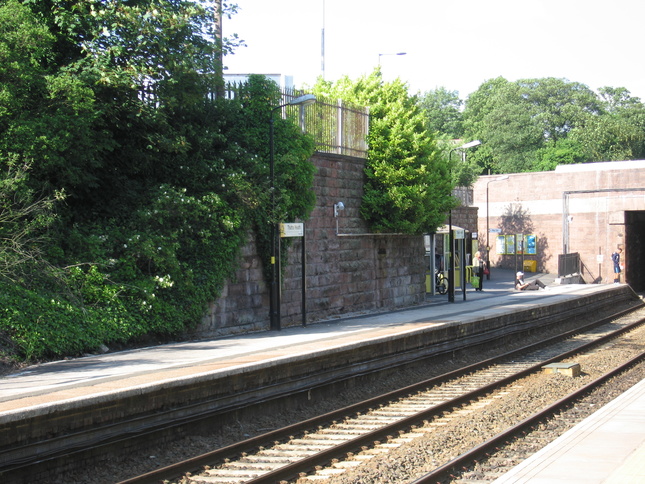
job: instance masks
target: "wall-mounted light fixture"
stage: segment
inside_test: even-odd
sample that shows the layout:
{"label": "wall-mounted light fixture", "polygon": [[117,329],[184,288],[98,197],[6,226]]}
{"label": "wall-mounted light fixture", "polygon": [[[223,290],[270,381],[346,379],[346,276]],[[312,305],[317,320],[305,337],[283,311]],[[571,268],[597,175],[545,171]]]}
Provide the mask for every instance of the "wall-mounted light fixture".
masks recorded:
{"label": "wall-mounted light fixture", "polygon": [[344,210],[345,206],[344,206],[343,202],[339,202],[335,204],[334,205],[334,217],[338,217],[340,211]]}
{"label": "wall-mounted light fixture", "polygon": [[340,234],[339,233],[339,225],[338,220],[339,212],[345,209],[343,202],[338,202],[333,205],[334,209],[334,216],[336,219],[336,235]]}

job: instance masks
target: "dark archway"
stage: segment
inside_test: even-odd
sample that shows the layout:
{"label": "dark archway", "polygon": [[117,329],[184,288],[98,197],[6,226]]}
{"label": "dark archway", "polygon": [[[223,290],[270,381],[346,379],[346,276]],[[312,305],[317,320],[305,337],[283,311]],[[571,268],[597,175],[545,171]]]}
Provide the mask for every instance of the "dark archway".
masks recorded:
{"label": "dark archway", "polygon": [[635,291],[641,291],[645,290],[645,272],[644,268],[645,260],[645,211],[625,211],[625,270],[626,282],[630,284]]}

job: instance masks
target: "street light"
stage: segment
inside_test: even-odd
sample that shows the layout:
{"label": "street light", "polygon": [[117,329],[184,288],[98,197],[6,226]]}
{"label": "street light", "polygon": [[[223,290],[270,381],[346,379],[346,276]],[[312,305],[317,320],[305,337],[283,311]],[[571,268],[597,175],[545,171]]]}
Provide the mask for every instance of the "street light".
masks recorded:
{"label": "street light", "polygon": [[481,145],[481,141],[479,140],[473,140],[473,141],[466,143],[461,146],[457,148],[454,149],[456,150],[464,150]]}
{"label": "street light", "polygon": [[398,53],[379,53],[378,56],[378,64],[380,67],[381,63],[381,57],[384,56],[402,56],[408,54],[405,52],[400,52]]}
{"label": "street light", "polygon": [[[454,292],[455,288],[454,283],[454,259],[453,255],[454,251],[454,236],[452,226],[452,209],[449,212],[449,257],[448,280],[448,302],[454,302]],[[480,145],[482,141],[474,140],[464,144],[449,151],[449,169],[452,174],[452,166],[451,159],[453,151],[464,150]],[[462,278],[464,282],[462,282],[463,297],[464,301],[466,298],[465,285],[465,280],[463,276]],[[465,257],[462,250],[462,276],[464,273],[464,266],[463,262]]]}
{"label": "street light", "polygon": [[487,280],[490,280],[490,266],[489,253],[490,253],[489,236],[489,183],[508,179],[509,177],[508,175],[504,175],[487,181],[486,188],[486,235],[487,233],[486,242],[486,268],[488,269],[488,273],[486,276]]}
{"label": "street light", "polygon": [[[278,220],[271,220],[272,231],[271,238],[271,255],[272,277],[270,288],[270,328],[273,330],[281,330],[281,325],[280,304],[281,300],[279,274],[280,272],[280,243],[279,224]],[[290,105],[298,105],[302,108],[315,102],[317,98],[311,94],[308,94],[292,99],[287,103],[272,108],[270,115],[270,161],[271,203],[271,218],[275,218],[275,189],[274,166],[274,113],[278,110]]]}

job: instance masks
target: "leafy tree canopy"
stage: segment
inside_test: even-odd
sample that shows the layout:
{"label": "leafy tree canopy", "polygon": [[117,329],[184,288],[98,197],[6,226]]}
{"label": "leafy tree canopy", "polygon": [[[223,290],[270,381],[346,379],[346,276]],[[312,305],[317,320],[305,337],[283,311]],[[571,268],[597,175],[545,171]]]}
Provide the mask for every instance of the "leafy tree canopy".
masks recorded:
{"label": "leafy tree canopy", "polygon": [[365,171],[366,177],[361,213],[373,231],[415,234],[432,232],[444,222],[446,212],[456,203],[450,195],[452,188],[447,161],[441,155],[434,137],[426,128],[426,119],[415,97],[409,96],[407,86],[399,80],[387,83],[383,81],[379,68],[371,74],[354,80],[344,77],[335,83],[319,80],[313,89],[316,94],[331,99],[341,99],[357,105],[370,106],[369,148]]}
{"label": "leafy tree canopy", "polygon": [[427,91],[419,97],[419,104],[426,117],[428,129],[436,133],[440,136],[450,139],[455,139],[462,138],[464,133],[463,126],[463,117],[462,112],[463,102],[459,97],[458,91],[448,91],[445,87],[441,87],[434,90]]}
{"label": "leafy tree canopy", "polygon": [[645,131],[643,121],[643,104],[623,88],[601,88],[598,95],[583,84],[562,79],[548,78],[519,80],[512,83],[501,77],[484,82],[467,100],[463,114],[466,137],[481,140],[484,145],[477,152],[474,158],[480,167],[482,173],[518,172],[551,169],[558,163],[574,163],[638,158],[644,156]]}

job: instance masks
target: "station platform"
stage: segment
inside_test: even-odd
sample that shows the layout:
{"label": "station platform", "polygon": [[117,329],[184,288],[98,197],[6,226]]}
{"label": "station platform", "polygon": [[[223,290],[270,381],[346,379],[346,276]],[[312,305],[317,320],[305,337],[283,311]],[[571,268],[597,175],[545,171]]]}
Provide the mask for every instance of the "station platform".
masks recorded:
{"label": "station platform", "polygon": [[[538,278],[547,285],[547,290],[531,291],[514,291],[514,271],[493,269],[490,280],[484,280],[484,292],[477,292],[468,285],[467,290],[455,289],[455,302],[448,302],[447,295],[428,296],[424,304],[395,311],[354,314],[314,323],[304,327],[288,327],[278,331],[270,331],[205,340],[177,343],[34,365],[0,378],[0,431],[8,435],[21,435],[17,427],[29,421],[29,429],[37,429],[54,414],[67,413],[69,419],[80,420],[81,410],[89,421],[102,409],[123,400],[125,405],[148,405],[169,390],[181,389],[187,395],[201,397],[204,390],[237,393],[232,383],[251,385],[256,384],[249,375],[262,379],[284,370],[292,374],[295,368],[302,371],[313,362],[333,362],[341,355],[354,357],[365,345],[408,345],[420,339],[431,341],[429,334],[443,334],[444,339],[460,327],[485,325],[487,321],[505,321],[525,318],[527,313],[536,314],[548,307],[568,307],[587,308],[582,303],[604,298],[638,298],[628,286],[556,284],[553,275],[527,273],[525,279],[529,281]],[[566,479],[545,482],[576,482]],[[645,439],[645,432],[641,432],[641,446]],[[511,482],[544,482],[540,481],[506,481]],[[641,403],[645,402],[645,396],[640,395]]]}
{"label": "station platform", "polygon": [[449,303],[447,295],[429,295],[424,304],[395,311],[353,314],[301,326],[284,328],[280,331],[269,331],[205,340],[176,343],[58,361],[34,365],[0,378],[0,424],[4,412],[23,411],[27,408],[45,406],[73,399],[79,399],[203,373],[239,369],[262,361],[269,362],[327,348],[337,347],[423,327],[434,327],[451,322],[466,322],[546,304],[553,304],[595,292],[601,292],[614,286],[590,285],[556,285],[552,274],[526,274],[525,278],[527,282],[538,278],[549,287],[546,291],[514,291],[514,270],[494,269],[490,280],[485,280],[482,292],[476,291],[468,284],[465,292],[460,288],[455,288],[455,302]]}

